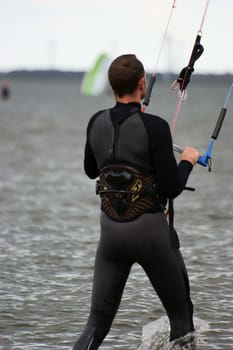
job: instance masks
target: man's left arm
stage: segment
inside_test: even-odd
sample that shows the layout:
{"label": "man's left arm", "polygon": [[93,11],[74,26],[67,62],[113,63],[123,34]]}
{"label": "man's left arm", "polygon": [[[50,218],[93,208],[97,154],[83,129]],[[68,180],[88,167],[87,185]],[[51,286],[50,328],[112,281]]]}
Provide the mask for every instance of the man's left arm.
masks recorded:
{"label": "man's left arm", "polygon": [[98,169],[95,157],[91,147],[87,140],[86,142],[84,154],[84,170],[86,174],[89,178],[94,179],[98,177],[99,175],[99,169]]}

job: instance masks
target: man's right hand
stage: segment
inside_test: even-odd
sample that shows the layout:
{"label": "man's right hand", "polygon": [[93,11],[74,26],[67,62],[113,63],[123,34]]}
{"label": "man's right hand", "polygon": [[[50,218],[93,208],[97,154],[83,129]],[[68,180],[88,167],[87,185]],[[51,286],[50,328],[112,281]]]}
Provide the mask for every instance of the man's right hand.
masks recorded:
{"label": "man's right hand", "polygon": [[185,147],[181,155],[180,156],[180,160],[185,160],[189,161],[192,165],[194,165],[196,164],[198,160],[201,155],[194,147],[186,146],[188,147]]}

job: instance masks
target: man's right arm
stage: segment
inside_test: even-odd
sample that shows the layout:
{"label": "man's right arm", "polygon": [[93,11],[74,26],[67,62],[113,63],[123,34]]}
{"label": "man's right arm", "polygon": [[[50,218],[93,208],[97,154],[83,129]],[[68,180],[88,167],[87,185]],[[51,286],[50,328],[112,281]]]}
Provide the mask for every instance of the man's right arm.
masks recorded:
{"label": "man's right arm", "polygon": [[146,121],[147,127],[152,153],[152,159],[156,175],[158,179],[159,187],[161,196],[165,198],[174,198],[178,196],[183,190],[187,182],[189,176],[193,168],[193,164],[187,159],[183,158],[178,165],[173,151],[172,139],[169,125],[165,120],[159,117],[149,116]]}

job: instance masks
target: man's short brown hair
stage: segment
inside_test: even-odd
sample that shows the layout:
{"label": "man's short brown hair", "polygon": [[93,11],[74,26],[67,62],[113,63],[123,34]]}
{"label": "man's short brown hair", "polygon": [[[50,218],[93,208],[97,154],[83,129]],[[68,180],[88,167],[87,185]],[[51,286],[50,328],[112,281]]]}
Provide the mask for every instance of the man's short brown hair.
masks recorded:
{"label": "man's short brown hair", "polygon": [[117,96],[122,97],[126,94],[132,94],[136,90],[139,79],[140,79],[145,75],[145,71],[142,62],[137,59],[136,55],[132,54],[126,54],[118,57],[112,62],[110,66],[108,71],[108,75],[109,81],[113,91]]}

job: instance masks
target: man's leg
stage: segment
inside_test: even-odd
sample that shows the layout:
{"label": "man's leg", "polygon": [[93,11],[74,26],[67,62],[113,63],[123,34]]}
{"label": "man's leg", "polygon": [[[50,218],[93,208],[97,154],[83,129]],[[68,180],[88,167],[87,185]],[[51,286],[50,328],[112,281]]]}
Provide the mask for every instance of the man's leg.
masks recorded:
{"label": "man's leg", "polygon": [[113,260],[109,257],[106,257],[100,244],[97,251],[95,266],[91,309],[87,324],[83,333],[72,350],[96,350],[100,345],[108,333],[119,306],[124,288],[126,282],[130,271],[131,265],[123,261]]}
{"label": "man's leg", "polygon": [[154,215],[154,219],[147,218],[145,222],[145,227],[148,231],[147,236],[150,236],[150,243],[148,246],[144,245],[139,262],[148,276],[166,311],[170,322],[171,327],[170,340],[173,340],[182,337],[188,333],[194,331],[192,315],[192,303],[189,294],[189,289],[188,280],[186,276],[185,268],[182,257],[178,249],[174,249],[171,244],[169,228],[163,215]]}

